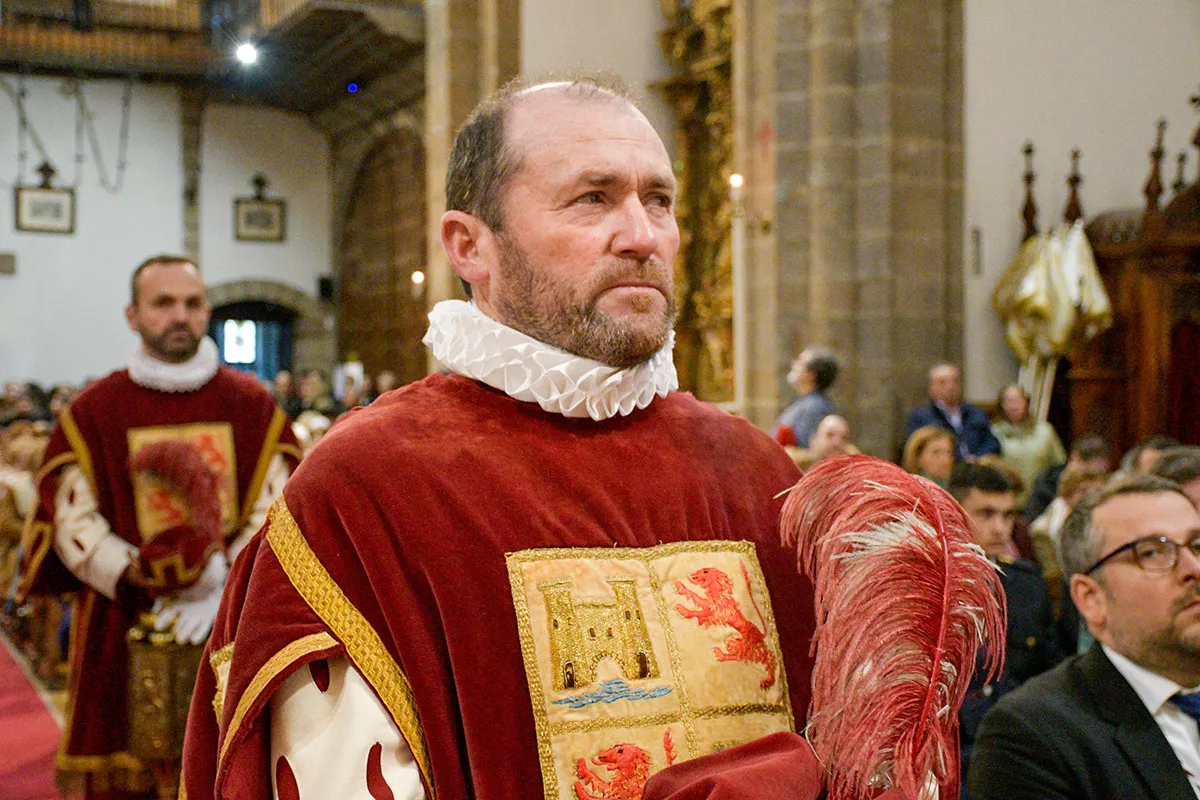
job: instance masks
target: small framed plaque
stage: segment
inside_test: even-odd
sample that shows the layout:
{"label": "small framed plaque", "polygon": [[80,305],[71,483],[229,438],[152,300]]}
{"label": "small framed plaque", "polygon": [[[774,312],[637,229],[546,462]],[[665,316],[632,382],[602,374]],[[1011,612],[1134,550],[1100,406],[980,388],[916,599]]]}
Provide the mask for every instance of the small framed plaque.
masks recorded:
{"label": "small framed plaque", "polygon": [[17,187],[15,191],[16,230],[20,231],[63,234],[73,234],[75,229],[75,195],[72,189]]}

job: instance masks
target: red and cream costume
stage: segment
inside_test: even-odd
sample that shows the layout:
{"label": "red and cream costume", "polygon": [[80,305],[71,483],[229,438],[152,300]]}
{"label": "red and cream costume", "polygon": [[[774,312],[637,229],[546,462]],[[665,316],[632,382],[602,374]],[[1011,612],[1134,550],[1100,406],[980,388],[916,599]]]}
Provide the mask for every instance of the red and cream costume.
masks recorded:
{"label": "red and cream costume", "polygon": [[252,378],[219,365],[215,344],[205,338],[197,355],[183,364],[168,364],[151,358],[139,347],[126,368],[93,383],[71,404],[51,437],[37,482],[40,503],[25,532],[20,594],[78,592],[71,632],[69,704],[58,766],[64,774],[84,777],[89,790],[147,790],[153,785],[142,763],[127,752],[127,631],[152,602],[150,596],[119,581],[125,568],[138,558],[141,543],[173,525],[186,522],[189,512],[171,488],[131,469],[131,461],[147,444],[180,439],[196,447],[215,476],[226,548],[209,559],[197,583],[160,601],[160,622],[173,623],[177,640],[202,642],[216,611],[229,563],[262,522],[300,454],[285,418],[268,393]]}
{"label": "red and cream costume", "polygon": [[435,307],[426,341],[455,375],[433,375],[344,418],[298,470],[231,574],[193,699],[184,756],[183,789],[185,797],[376,798],[638,798],[648,776],[668,765],[775,732],[802,728],[809,692],[812,589],[796,572],[795,555],[778,544],[779,493],[796,482],[797,470],[776,443],[751,425],[677,392],[669,345],[640,367],[619,370],[562,352],[493,321],[468,304],[452,301]]}

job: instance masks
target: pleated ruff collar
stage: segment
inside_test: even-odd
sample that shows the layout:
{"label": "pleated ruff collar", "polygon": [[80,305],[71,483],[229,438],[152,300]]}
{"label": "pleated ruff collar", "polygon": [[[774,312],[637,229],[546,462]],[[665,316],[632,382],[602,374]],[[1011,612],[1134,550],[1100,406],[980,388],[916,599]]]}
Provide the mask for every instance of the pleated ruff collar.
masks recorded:
{"label": "pleated ruff collar", "polygon": [[209,382],[217,373],[219,366],[219,355],[215,342],[207,336],[202,339],[197,353],[186,362],[174,364],[161,361],[148,355],[139,342],[127,363],[130,378],[137,384],[153,390],[178,393],[195,391]]}
{"label": "pleated ruff collar", "polygon": [[534,339],[483,314],[473,303],[451,300],[437,303],[429,314],[430,327],[423,340],[439,361],[452,371],[500,390],[517,400],[537,403],[543,410],[570,418],[589,418],[600,421],[647,407],[657,397],[664,397],[679,385],[671,354],[675,334],[670,331],[666,345],[647,361],[634,367],[621,369],[572,354]]}

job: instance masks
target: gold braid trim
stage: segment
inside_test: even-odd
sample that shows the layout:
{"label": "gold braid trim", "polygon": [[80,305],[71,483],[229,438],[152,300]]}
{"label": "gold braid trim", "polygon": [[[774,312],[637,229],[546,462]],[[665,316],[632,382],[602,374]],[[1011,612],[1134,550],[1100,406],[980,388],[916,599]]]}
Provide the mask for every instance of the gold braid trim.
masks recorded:
{"label": "gold braid trim", "polygon": [[428,750],[411,686],[402,670],[386,649],[379,635],[343,593],[308,545],[282,497],[273,504],[268,516],[267,541],[297,592],[343,644],[352,662],[373,688],[389,712],[409,747],[428,787],[431,800],[434,796],[432,773]]}
{"label": "gold braid trim", "polygon": [[95,479],[94,471],[89,449],[68,408],[59,416],[59,423],[78,462],[94,494],[99,497]]}
{"label": "gold braid trim", "polygon": [[338,642],[326,631],[306,636],[294,641],[273,655],[257,672],[245,691],[241,694],[227,729],[222,737],[218,761],[219,765],[223,763],[229,746],[235,736],[251,707],[269,683],[297,660],[310,653],[335,647]]}
{"label": "gold braid trim", "polygon": [[281,409],[276,407],[263,442],[253,475],[248,485],[243,501],[243,505],[239,519],[235,528],[235,532],[243,528],[251,515],[260,493],[271,461],[277,450],[277,443],[287,418]]}
{"label": "gold braid trim", "polygon": [[223,719],[223,712],[228,680],[228,671],[222,672],[221,667],[227,664],[232,660],[235,643],[231,642],[212,653],[209,657],[210,667],[213,671],[215,682],[215,690],[212,702],[218,727]]}
{"label": "gold braid trim", "polygon": [[38,513],[41,503],[41,483],[51,474],[69,464],[78,462],[78,453],[70,450],[56,456],[45,463],[36,474],[34,484],[37,494],[35,507],[24,521],[21,539],[22,550],[26,555],[26,566],[21,575],[16,594],[18,600],[23,602],[29,591],[52,545],[54,527],[52,523],[38,519]]}

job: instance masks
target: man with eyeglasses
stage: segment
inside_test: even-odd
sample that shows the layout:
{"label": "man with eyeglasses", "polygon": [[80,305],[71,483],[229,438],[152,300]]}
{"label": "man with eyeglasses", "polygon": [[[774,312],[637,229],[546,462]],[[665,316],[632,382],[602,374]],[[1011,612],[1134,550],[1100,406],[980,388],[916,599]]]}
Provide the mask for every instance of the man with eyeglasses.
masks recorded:
{"label": "man with eyeglasses", "polygon": [[1005,651],[1005,670],[994,682],[986,683],[978,670],[971,684],[959,714],[963,770],[967,769],[972,755],[973,743],[981,720],[1002,696],[1027,680],[1053,667],[1062,658],[1054,632],[1054,620],[1049,596],[1037,564],[1019,558],[1012,540],[1013,526],[1020,512],[1014,487],[1006,475],[992,466],[966,462],[955,465],[948,484],[949,493],[960,503],[970,519],[975,540],[1000,570],[1008,610]]}
{"label": "man with eyeglasses", "polygon": [[1200,514],[1178,485],[1157,476],[1145,475],[1116,480],[1081,502],[1064,524],[1060,550],[1073,601],[1096,641],[1091,650],[1032,680],[1003,699],[985,718],[978,734],[968,780],[969,796],[980,800],[1020,798],[1121,798],[1125,800],[1193,800],[1200,797],[1200,735],[1198,731],[1200,662]]}

